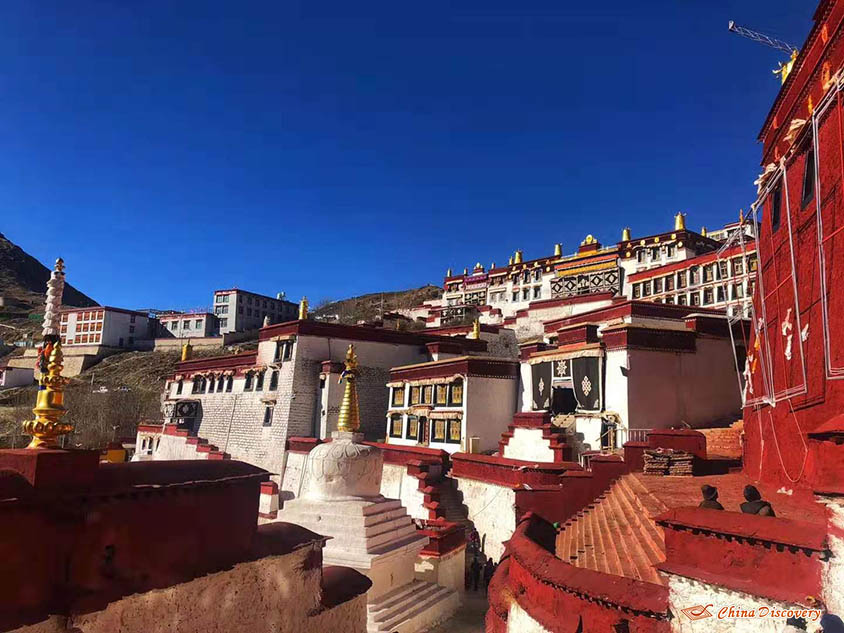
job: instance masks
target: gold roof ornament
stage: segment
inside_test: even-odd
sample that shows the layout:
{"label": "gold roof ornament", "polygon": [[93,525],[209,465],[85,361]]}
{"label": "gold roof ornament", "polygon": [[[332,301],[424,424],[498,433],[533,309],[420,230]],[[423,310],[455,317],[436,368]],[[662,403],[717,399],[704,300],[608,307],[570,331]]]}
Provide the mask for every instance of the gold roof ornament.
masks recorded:
{"label": "gold roof ornament", "polygon": [[191,359],[192,357],[193,347],[190,343],[190,338],[182,347],[181,354],[181,361],[183,362]]}
{"label": "gold roof ornament", "polygon": [[493,260],[493,262],[491,262],[490,269],[491,270],[496,268],[496,264]]}
{"label": "gold roof ornament", "polygon": [[631,239],[631,231],[630,227],[624,227],[622,231],[622,241],[630,241]]}
{"label": "gold roof ornament", "polygon": [[596,243],[596,239],[594,238],[592,234],[588,234],[585,239],[581,242],[581,246],[591,245],[592,244]]}
{"label": "gold roof ornament", "polygon": [[480,318],[476,317],[473,322],[471,336],[470,338],[477,340],[480,340],[481,329],[479,319]]}
{"label": "gold roof ornament", "polygon": [[63,367],[63,356],[59,331],[59,311],[63,294],[65,277],[63,260],[59,257],[48,281],[42,334],[44,343],[38,348],[39,389],[33,411],[36,419],[23,422],[22,427],[25,434],[33,436],[28,449],[59,448],[58,438],[73,431],[73,424],[61,421],[67,411],[64,405],[64,391],[69,380],[61,375]]}
{"label": "gold roof ornament", "polygon": [[303,296],[300,302],[299,307],[299,314],[298,316],[299,320],[304,320],[308,318],[308,310],[309,306],[307,298]]}
{"label": "gold roof ornament", "polygon": [[468,273],[468,268],[464,267],[463,271],[463,275],[467,275]]}
{"label": "gold roof ornament", "polygon": [[739,223],[742,224],[744,223],[744,216],[743,209],[740,209],[739,214]]}
{"label": "gold roof ornament", "polygon": [[482,264],[480,262],[476,262],[475,267],[474,265],[474,270],[482,270],[483,268]]}
{"label": "gold roof ornament", "polygon": [[554,246],[554,256],[558,257],[562,255],[562,250],[561,243],[556,243]]}
{"label": "gold roof ornament", "polygon": [[703,237],[707,237],[707,230],[705,226],[702,226],[700,233]]}
{"label": "gold roof ornament", "polygon": [[514,261],[514,260],[513,256],[510,256],[508,261],[508,265],[511,266],[513,265]]}
{"label": "gold roof ornament", "polygon": [[358,397],[355,383],[358,370],[358,361],[354,349],[354,345],[350,344],[347,351],[345,359],[345,369],[341,374],[339,380],[341,382],[345,379],[346,383],[338,418],[338,431],[355,433],[359,431],[360,426]]}
{"label": "gold roof ornament", "polygon": [[516,264],[521,264],[523,261],[523,254],[521,250],[516,250],[514,256],[513,262]]}
{"label": "gold roof ornament", "polygon": [[447,277],[449,277],[453,276],[453,272],[452,268],[448,268],[446,274]]}
{"label": "gold roof ornament", "polygon": [[685,222],[686,214],[682,213],[683,212],[678,212],[675,216],[675,222],[674,227],[675,231],[681,231],[686,230],[686,226]]}

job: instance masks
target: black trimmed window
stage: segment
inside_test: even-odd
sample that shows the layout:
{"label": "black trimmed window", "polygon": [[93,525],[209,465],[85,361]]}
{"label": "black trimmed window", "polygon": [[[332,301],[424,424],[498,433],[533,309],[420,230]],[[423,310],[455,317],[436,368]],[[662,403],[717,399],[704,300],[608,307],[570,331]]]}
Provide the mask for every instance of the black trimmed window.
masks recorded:
{"label": "black trimmed window", "polygon": [[244,391],[253,391],[253,372],[247,372],[245,376]]}
{"label": "black trimmed window", "polygon": [[229,376],[226,385],[226,392],[232,392],[233,386],[233,376]]}
{"label": "black trimmed window", "polygon": [[700,293],[698,292],[693,292],[690,296],[690,305],[695,306],[699,306],[700,304]]}
{"label": "black trimmed window", "polygon": [[183,380],[179,380],[177,384],[176,391],[176,395],[181,395],[183,390]]}
{"label": "black trimmed window", "polygon": [[257,376],[255,391],[263,391],[264,385],[265,371],[260,371]]}
{"label": "black trimmed window", "polygon": [[388,431],[390,437],[397,438],[402,438],[403,434],[403,416],[400,414],[394,414],[390,416],[389,423],[389,427]]}
{"label": "black trimmed window", "polygon": [[433,404],[433,399],[434,389],[433,385],[425,385],[423,388],[423,402],[426,404]]}
{"label": "black trimmed window", "polygon": [[771,200],[771,228],[772,232],[776,231],[779,227],[780,223],[782,200],[782,190],[781,186],[777,186],[773,193]]}
{"label": "black trimmed window", "polygon": [[805,206],[814,198],[815,176],[815,160],[814,149],[812,146],[806,153],[804,165],[804,170],[802,191],[801,206]]}
{"label": "black trimmed window", "polygon": [[270,381],[269,390],[274,391],[278,389],[279,374],[278,370],[273,370],[271,374]]}
{"label": "black trimmed window", "polygon": [[449,443],[457,444],[461,443],[462,435],[462,419],[450,419],[448,421],[446,442]]}
{"label": "black trimmed window", "polygon": [[421,441],[421,432],[422,426],[419,417],[414,415],[409,415],[407,419],[407,424],[405,438],[413,440],[418,442]]}
{"label": "black trimmed window", "polygon": [[214,376],[210,376],[207,382],[206,391],[208,393],[214,393],[215,391],[215,380]]}
{"label": "black trimmed window", "polygon": [[192,382],[192,388],[191,393],[196,394],[200,393],[201,385],[201,377],[197,376],[194,376]]}
{"label": "black trimmed window", "polygon": [[405,397],[405,388],[403,384],[401,387],[392,387],[392,396],[391,401],[393,406],[403,406]]}
{"label": "black trimmed window", "polygon": [[463,393],[464,387],[463,380],[457,380],[450,385],[449,392],[449,406],[463,406]]}
{"label": "black trimmed window", "polygon": [[433,419],[431,422],[431,441],[438,442],[446,442],[447,434],[447,429],[446,420],[442,419]]}
{"label": "black trimmed window", "polygon": [[272,426],[273,412],[273,406],[266,406],[265,408],[262,426],[264,427],[268,427]]}

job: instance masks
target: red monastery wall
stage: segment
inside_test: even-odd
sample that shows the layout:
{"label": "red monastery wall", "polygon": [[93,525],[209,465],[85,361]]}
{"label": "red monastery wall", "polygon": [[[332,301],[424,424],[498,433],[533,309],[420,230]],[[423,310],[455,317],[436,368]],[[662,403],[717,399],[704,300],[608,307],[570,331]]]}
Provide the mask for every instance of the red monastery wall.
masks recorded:
{"label": "red monastery wall", "polygon": [[[844,476],[838,467],[834,473],[823,472],[822,459],[844,464],[844,448],[830,438],[812,440],[807,436],[844,410],[844,340],[841,336],[844,314],[844,208],[844,155],[841,150],[844,139],[844,104],[834,75],[844,64],[843,34],[844,2],[825,1],[816,12],[816,23],[759,136],[765,142],[764,164],[777,161],[762,184],[759,201],[759,281],[754,301],[756,317],[748,351],[751,390],[746,393],[749,403],[744,412],[744,450],[746,471],[753,477],[789,486],[806,487],[844,493]],[[812,155],[818,173],[812,170]]]}

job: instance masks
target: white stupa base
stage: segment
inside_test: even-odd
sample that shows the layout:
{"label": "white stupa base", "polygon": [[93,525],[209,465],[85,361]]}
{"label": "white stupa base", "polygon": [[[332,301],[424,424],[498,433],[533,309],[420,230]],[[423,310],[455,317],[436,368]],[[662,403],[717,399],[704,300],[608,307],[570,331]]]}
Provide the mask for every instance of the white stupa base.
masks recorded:
{"label": "white stupa base", "polygon": [[432,583],[414,580],[381,597],[378,601],[367,603],[367,633],[415,633],[426,630],[453,615],[460,606],[460,597],[457,591]]}

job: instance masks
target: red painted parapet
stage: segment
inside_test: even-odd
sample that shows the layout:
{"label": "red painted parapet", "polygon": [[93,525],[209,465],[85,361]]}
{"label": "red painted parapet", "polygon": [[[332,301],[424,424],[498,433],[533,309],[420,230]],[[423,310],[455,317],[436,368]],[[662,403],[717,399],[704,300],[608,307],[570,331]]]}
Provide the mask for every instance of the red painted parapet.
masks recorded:
{"label": "red painted parapet", "polygon": [[424,527],[419,531],[423,534],[429,537],[429,543],[422,549],[421,554],[427,556],[439,557],[457,550],[466,545],[466,538],[465,529],[460,524],[447,521],[443,519],[427,520]]}
{"label": "red painted parapet", "polygon": [[286,450],[289,451],[299,453],[309,453],[314,448],[325,441],[331,441],[312,437],[289,437],[286,443]]}
{"label": "red painted parapet", "polygon": [[576,630],[589,631],[613,631],[626,624],[627,630],[634,633],[666,633],[670,630],[668,620],[668,591],[666,587],[628,578],[575,567],[554,556],[555,529],[549,524],[529,512],[519,522],[489,587],[489,608],[486,618],[487,633],[506,632],[510,606],[514,601],[535,621],[552,633],[569,633]]}
{"label": "red painted parapet", "polygon": [[683,451],[690,453],[701,459],[707,459],[706,444],[706,439],[704,435],[697,431],[686,429],[675,430],[669,429],[653,429],[648,434],[648,444],[650,449],[662,448]]}
{"label": "red painted parapet", "polygon": [[644,465],[644,452],[650,445],[646,442],[627,442],[623,444],[624,454],[624,461],[627,467],[627,472],[639,472],[643,471]]}
{"label": "red painted parapet", "polygon": [[535,412],[519,412],[514,414],[512,426],[524,428],[541,428],[551,424],[551,413],[547,411],[537,411]]}
{"label": "red painted parapet", "polygon": [[[50,615],[97,610],[126,595],[169,586],[228,567],[249,558],[255,534],[260,483],[268,477],[267,471],[240,462],[199,460],[97,464],[96,452],[48,451],[0,451],[0,469],[8,474],[0,478],[0,590],[0,631],[42,620]],[[64,481],[59,497],[54,482],[60,477]],[[35,549],[22,547],[21,543],[36,543]]]}
{"label": "red painted parapet", "polygon": [[663,571],[743,592],[792,603],[808,605],[807,596],[821,596],[823,568],[829,556],[825,530],[822,526],[800,521],[699,508],[675,508],[655,518],[656,522],[665,529],[666,561],[659,566]]}
{"label": "red painted parapet", "polygon": [[507,487],[553,485],[558,485],[562,483],[561,479],[565,472],[582,470],[580,465],[574,462],[530,462],[494,456],[464,453],[456,453],[451,456],[452,467],[451,476],[458,478],[464,477]]}
{"label": "red painted parapet", "polygon": [[410,461],[419,460],[425,462],[442,464],[444,473],[448,462],[449,456],[447,452],[442,450],[418,446],[406,446],[402,445],[373,442],[364,442],[364,443],[378,448],[382,450],[384,462],[389,464],[400,465],[407,465]]}

